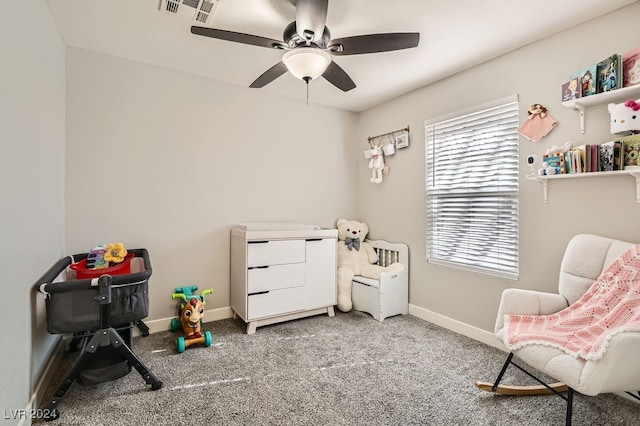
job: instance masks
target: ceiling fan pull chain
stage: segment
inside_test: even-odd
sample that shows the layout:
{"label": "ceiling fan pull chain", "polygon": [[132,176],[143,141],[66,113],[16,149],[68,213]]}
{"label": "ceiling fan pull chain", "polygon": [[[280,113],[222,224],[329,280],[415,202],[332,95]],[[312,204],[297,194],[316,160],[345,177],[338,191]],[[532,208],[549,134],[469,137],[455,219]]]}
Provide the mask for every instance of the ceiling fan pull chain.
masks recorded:
{"label": "ceiling fan pull chain", "polygon": [[304,77],[303,80],[305,81],[306,85],[306,105],[308,105],[309,97],[309,81],[312,79],[309,77]]}

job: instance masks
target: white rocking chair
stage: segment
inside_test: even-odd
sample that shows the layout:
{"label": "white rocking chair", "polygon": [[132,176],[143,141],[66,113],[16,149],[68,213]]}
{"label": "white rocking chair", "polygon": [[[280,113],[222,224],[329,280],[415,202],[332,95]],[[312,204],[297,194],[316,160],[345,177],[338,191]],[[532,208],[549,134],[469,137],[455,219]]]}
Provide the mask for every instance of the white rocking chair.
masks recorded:
{"label": "white rocking chair", "polygon": [[[640,352],[640,332],[622,332],[611,337],[608,347],[599,360],[587,360],[570,355],[555,347],[539,344],[528,344],[510,353],[494,383],[476,382],[478,388],[499,394],[524,395],[555,393],[567,401],[566,424],[571,425],[574,390],[588,396],[612,392],[624,392],[640,401],[640,362],[637,357]],[[504,315],[549,315],[568,307],[582,297],[592,284],[611,263],[634,244],[593,235],[581,234],[572,238],[565,251],[560,270],[558,294],[519,289],[508,289],[503,292],[495,325],[495,336],[502,342],[506,332]],[[511,364],[536,380],[541,386],[501,386],[500,382],[505,372]],[[545,383],[514,362],[514,356],[542,373],[560,382],[551,384]]]}

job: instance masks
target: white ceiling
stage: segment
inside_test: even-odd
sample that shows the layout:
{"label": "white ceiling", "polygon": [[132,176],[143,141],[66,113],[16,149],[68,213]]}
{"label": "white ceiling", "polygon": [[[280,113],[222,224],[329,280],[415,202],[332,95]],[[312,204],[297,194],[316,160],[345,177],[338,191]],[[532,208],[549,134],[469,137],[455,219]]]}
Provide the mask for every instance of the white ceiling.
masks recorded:
{"label": "white ceiling", "polygon": [[[396,0],[329,0],[327,24],[333,38],[384,32],[420,32],[421,38],[417,48],[400,51],[333,58],[350,76],[358,86],[346,94],[321,78],[311,82],[309,86],[310,103],[356,111],[360,111],[498,56],[564,29],[571,27],[632,3],[637,0]],[[303,103],[306,95],[305,84],[287,73],[260,90],[248,87],[258,76],[281,59],[282,51],[218,40],[190,34],[190,25],[202,25],[183,16],[170,14],[159,10],[160,0],[46,0],[66,45],[139,61],[241,86],[298,99]],[[295,18],[295,0],[221,0],[219,7],[207,25],[215,28],[251,34],[281,40],[284,27]]]}

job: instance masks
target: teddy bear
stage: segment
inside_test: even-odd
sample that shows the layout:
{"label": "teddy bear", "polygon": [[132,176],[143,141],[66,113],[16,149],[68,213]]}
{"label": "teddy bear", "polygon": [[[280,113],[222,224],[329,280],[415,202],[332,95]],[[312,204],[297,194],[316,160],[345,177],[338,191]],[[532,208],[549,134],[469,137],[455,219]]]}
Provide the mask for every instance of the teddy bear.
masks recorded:
{"label": "teddy bear", "polygon": [[640,99],[634,100],[630,99],[623,103],[616,104],[612,103],[608,103],[608,109],[611,118],[610,123],[610,130],[611,134],[615,134],[632,133],[640,131]]}
{"label": "teddy bear", "polygon": [[349,312],[352,308],[351,292],[352,288],[352,280],[355,275],[359,275],[373,279],[379,279],[382,272],[389,271],[402,271],[405,267],[400,263],[394,263],[385,267],[374,264],[378,261],[378,255],[370,244],[365,241],[369,229],[366,223],[353,220],[340,219],[337,221],[338,237],[337,258],[338,262],[337,269],[337,308],[343,312]]}

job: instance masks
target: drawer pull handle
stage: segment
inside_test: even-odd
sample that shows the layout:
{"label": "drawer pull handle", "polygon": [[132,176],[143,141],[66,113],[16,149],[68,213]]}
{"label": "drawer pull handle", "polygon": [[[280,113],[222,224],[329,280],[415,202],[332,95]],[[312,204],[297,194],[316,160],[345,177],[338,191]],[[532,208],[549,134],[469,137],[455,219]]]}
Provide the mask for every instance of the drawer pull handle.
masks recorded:
{"label": "drawer pull handle", "polygon": [[269,291],[261,291],[259,292],[249,293],[248,296],[258,295],[265,294],[269,293]]}
{"label": "drawer pull handle", "polygon": [[312,238],[310,239],[306,239],[307,242],[320,241],[324,240],[321,238]]}
{"label": "drawer pull handle", "polygon": [[258,240],[256,241],[249,241],[246,243],[251,244],[266,244],[270,242],[267,240]]}
{"label": "drawer pull handle", "polygon": [[265,266],[258,266],[250,267],[247,269],[265,269],[270,267],[267,265]]}

